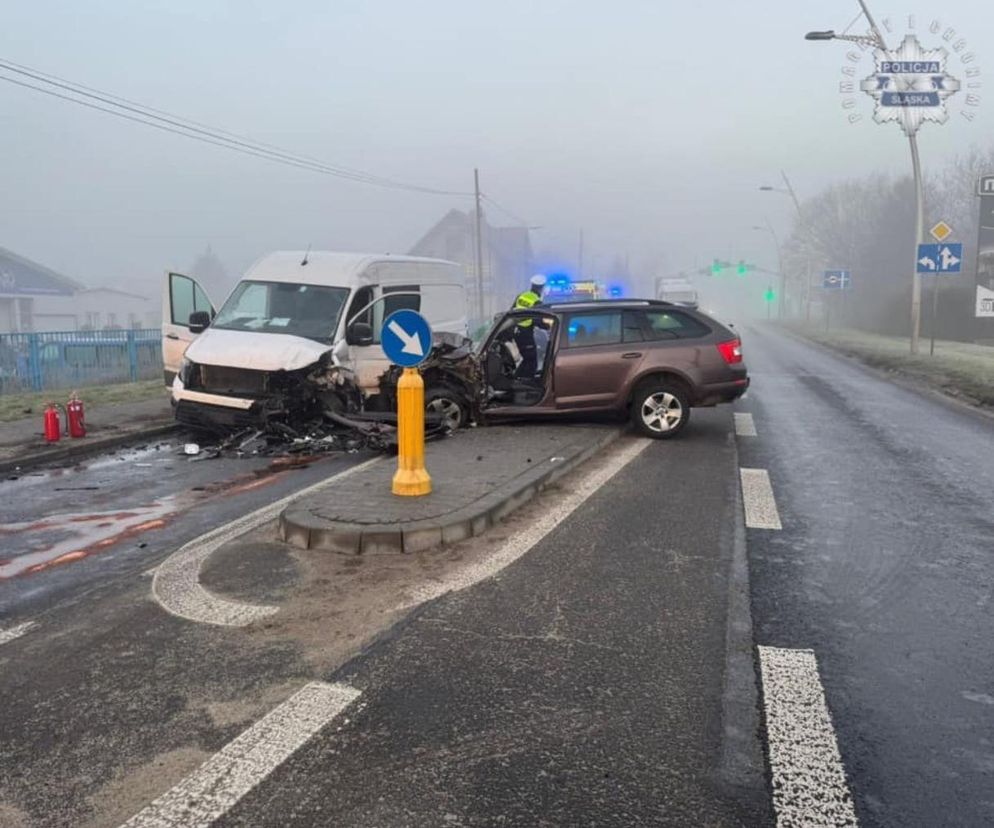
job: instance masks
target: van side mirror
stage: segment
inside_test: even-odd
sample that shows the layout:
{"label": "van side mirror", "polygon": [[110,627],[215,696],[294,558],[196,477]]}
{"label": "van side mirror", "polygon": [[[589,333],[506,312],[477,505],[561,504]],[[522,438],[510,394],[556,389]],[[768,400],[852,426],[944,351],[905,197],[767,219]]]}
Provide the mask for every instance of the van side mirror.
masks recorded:
{"label": "van side mirror", "polygon": [[372,345],[374,341],[372,327],[368,323],[362,322],[354,322],[348,329],[346,335],[346,343],[353,346],[367,346]]}
{"label": "van side mirror", "polygon": [[207,328],[212,320],[209,312],[201,310],[192,312],[189,317],[188,323],[188,327],[191,333],[199,334]]}

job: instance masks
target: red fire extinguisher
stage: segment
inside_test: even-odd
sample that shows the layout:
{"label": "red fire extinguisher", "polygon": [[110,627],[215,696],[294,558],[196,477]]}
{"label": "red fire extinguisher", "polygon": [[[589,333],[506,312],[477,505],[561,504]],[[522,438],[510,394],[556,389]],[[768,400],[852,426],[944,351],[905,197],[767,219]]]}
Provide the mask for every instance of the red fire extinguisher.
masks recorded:
{"label": "red fire extinguisher", "polygon": [[57,406],[53,401],[47,404],[44,414],[44,437],[47,442],[56,442],[60,440],[61,434],[61,426]]}
{"label": "red fire extinguisher", "polygon": [[72,438],[81,438],[86,436],[83,401],[78,398],[77,392],[73,391],[67,404],[66,409],[68,425],[68,432]]}

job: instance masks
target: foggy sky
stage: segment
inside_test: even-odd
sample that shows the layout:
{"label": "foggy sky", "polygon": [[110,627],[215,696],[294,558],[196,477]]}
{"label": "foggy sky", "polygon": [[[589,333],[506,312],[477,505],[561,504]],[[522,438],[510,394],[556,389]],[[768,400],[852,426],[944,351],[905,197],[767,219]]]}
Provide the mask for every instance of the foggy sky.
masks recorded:
{"label": "foggy sky", "polygon": [[[869,97],[858,94],[863,123],[848,125],[838,89],[846,45],[803,41],[808,29],[843,29],[859,11],[856,2],[669,2],[665,0],[470,3],[452,0],[413,2],[205,0],[10,0],[2,5],[1,57],[339,165],[439,188],[471,191],[473,166],[480,167],[483,191],[539,229],[532,237],[537,248],[567,259],[575,256],[578,229],[585,228],[588,267],[628,253],[635,268],[664,261],[670,270],[703,264],[718,255],[776,265],[770,236],[750,229],[766,217],[786,236],[792,209],[786,197],[757,190],[786,169],[802,198],[834,180],[882,169],[904,174],[909,170],[907,143],[897,126],[873,124]],[[235,274],[269,250],[305,247],[403,253],[449,208],[469,209],[472,199],[382,190],[248,158],[0,83],[0,244],[91,285],[114,285],[153,295],[164,268],[186,268],[208,244]],[[907,13],[918,15],[920,39],[927,48],[940,40],[926,29],[935,16],[962,33],[985,73],[977,119],[965,122],[956,99],[946,126],[925,125],[919,135],[926,169],[971,146],[994,144],[994,20],[989,0],[950,0],[934,10],[921,2],[872,6],[877,18],[892,17],[900,33]],[[515,222],[490,210],[494,224]],[[949,71],[963,78],[955,57]]]}

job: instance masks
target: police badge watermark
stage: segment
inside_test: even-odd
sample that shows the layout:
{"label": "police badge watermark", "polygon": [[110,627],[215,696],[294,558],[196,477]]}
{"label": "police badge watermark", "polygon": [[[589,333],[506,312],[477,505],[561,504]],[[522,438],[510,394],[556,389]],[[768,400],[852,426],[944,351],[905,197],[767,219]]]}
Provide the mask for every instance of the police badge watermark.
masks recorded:
{"label": "police badge watermark", "polygon": [[[863,91],[874,100],[873,120],[878,123],[896,122],[908,136],[914,135],[924,122],[945,123],[950,118],[949,100],[962,91],[956,100],[960,116],[969,121],[973,120],[981,101],[980,69],[975,65],[976,55],[969,49],[967,41],[952,27],[944,26],[940,20],[932,20],[927,29],[930,36],[942,42],[926,49],[918,39],[916,17],[911,15],[905,19],[908,31],[896,49],[875,48],[867,43],[854,44],[841,71],[845,78],[840,84],[844,110],[849,111],[848,120],[854,124],[863,120],[864,115],[857,111],[859,104],[857,93]],[[890,17],[880,22],[886,33],[894,34],[895,27]],[[862,66],[869,52],[874,65],[869,75]]]}

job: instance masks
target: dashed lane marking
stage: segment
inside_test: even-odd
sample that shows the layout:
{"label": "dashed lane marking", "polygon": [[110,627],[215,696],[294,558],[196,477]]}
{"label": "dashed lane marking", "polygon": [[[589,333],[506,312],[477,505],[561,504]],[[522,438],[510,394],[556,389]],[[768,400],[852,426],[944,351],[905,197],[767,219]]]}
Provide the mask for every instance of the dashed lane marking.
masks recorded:
{"label": "dashed lane marking", "polygon": [[169,613],[196,622],[224,626],[243,626],[276,613],[279,607],[252,604],[220,598],[203,587],[199,581],[199,573],[203,564],[213,552],[230,541],[277,518],[286,507],[298,499],[316,493],[373,464],[379,462],[381,458],[373,458],[257,510],[188,542],[155,568],[152,583],[152,594],[156,601]]}
{"label": "dashed lane marking", "polygon": [[315,682],[308,684],[249,728],[179,783],[123,824],[122,828],[206,828],[218,819],[290,757],[313,736],[359,697],[360,691],[346,685]]}
{"label": "dashed lane marking", "polygon": [[759,651],[774,803],[778,826],[804,826],[814,828],[858,825],[832,722],[819,676],[816,659],[813,651],[759,646]]}
{"label": "dashed lane marking", "polygon": [[757,433],[755,424],[752,413],[741,413],[737,412],[733,414],[734,420],[735,432],[737,436],[746,437],[756,437]]}
{"label": "dashed lane marking", "polygon": [[0,629],[0,645],[6,644],[18,638],[23,635],[37,624],[33,621],[27,621],[5,629]]}
{"label": "dashed lane marking", "polygon": [[748,528],[781,530],[782,526],[768,473],[765,469],[758,469],[740,468],[740,474],[745,516],[745,523]]}
{"label": "dashed lane marking", "polygon": [[656,442],[642,438],[633,440],[608,456],[601,466],[583,478],[575,490],[564,496],[548,512],[512,534],[500,547],[483,560],[469,564],[436,581],[413,588],[407,594],[411,597],[400,608],[407,608],[433,599],[448,592],[462,590],[495,575],[521,557],[563,521],[578,507],[646,449]]}

